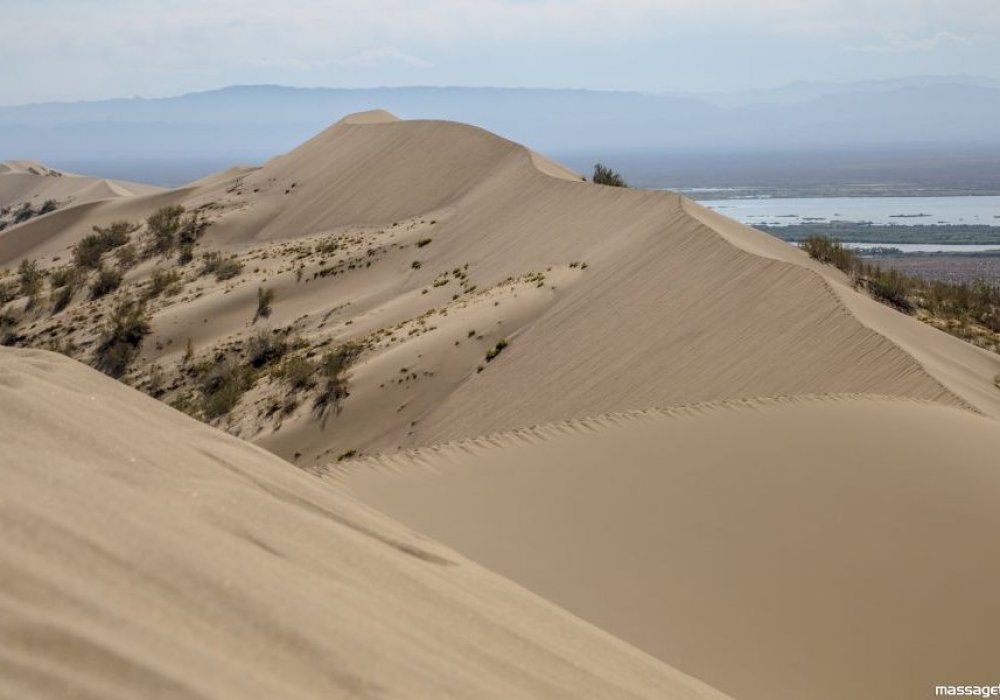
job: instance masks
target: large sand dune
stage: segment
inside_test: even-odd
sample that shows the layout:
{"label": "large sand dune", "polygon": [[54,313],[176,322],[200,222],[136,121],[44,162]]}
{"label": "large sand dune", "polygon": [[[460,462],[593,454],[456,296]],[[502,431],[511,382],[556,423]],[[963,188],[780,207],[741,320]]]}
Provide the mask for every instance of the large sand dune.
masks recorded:
{"label": "large sand dune", "polygon": [[752,700],[875,698],[907,700],[934,696],[934,685],[993,684],[1000,650],[995,631],[1000,623],[1000,565],[995,556],[1000,520],[1000,431],[995,421],[934,403],[866,396],[815,396],[777,400],[721,403],[674,410],[615,415],[497,435],[349,465],[339,473],[361,499],[618,636],[737,697]]}
{"label": "large sand dune", "polygon": [[[837,270],[815,264],[793,247],[706,211],[678,195],[593,186],[520,146],[473,127],[445,122],[396,120],[383,112],[346,118],[294,151],[255,170],[234,171],[169,193],[101,203],[65,222],[30,222],[0,236],[0,263],[62,254],[94,224],[141,218],[167,202],[209,208],[215,221],[202,246],[245,258],[248,274],[220,285],[200,278],[186,295],[154,306],[154,333],[137,366],[175,371],[189,339],[201,357],[215,357],[225,346],[260,329],[250,322],[260,285],[274,288],[276,301],[266,327],[285,330],[315,345],[359,340],[367,347],[351,374],[352,390],[335,421],[318,421],[305,403],[277,421],[241,409],[227,424],[230,430],[304,466],[321,467],[348,450],[378,452],[606,413],[730,399],[825,393],[871,393],[931,400],[1000,417],[1000,394],[993,385],[1000,359],[879,305],[849,286]],[[64,324],[58,315],[36,325],[33,338],[51,338]],[[338,251],[324,256],[309,251],[326,240],[340,240]],[[486,352],[502,339],[510,344],[495,361],[484,363]],[[135,281],[150,273],[149,265],[131,274]]]}
{"label": "large sand dune", "polygon": [[499,698],[662,698],[723,700],[723,696],[433,542],[420,537],[273,456],[193,420],[66,358],[48,352],[0,350],[0,523],[0,696],[12,698]]}
{"label": "large sand dune", "polygon": [[[258,447],[221,435],[65,360],[37,353],[0,354],[3,423],[3,515],[9,519],[2,604],[15,615],[1,656],[18,688],[81,688],[99,696],[153,687],[168,695],[365,694],[376,683],[389,694],[439,696],[712,697],[712,692],[662,665],[676,666],[741,699],[927,697],[938,683],[996,682],[999,567],[991,559],[998,530],[1000,358],[877,303],[799,250],[672,194],[596,186],[521,146],[467,125],[400,120],[378,111],[346,118],[294,151],[257,168],[232,169],[181,188],[73,206],[0,232],[0,265],[35,257],[44,268],[59,266],[91,227],[144,219],[166,204],[180,204],[213,220],[196,252],[234,256],[243,272],[227,280],[205,273],[202,259],[149,258],[127,269],[120,293],[147,297],[153,329],[124,379],[194,414],[205,416],[202,378],[231,358],[246,363],[256,334],[287,339],[287,352],[311,363],[352,341],[361,351],[344,376],[349,395],[327,412],[315,372],[295,389],[278,361],[263,367],[232,408],[211,420]],[[2,309],[12,343],[60,350],[90,364],[114,295],[91,300],[81,290],[62,311],[46,299],[15,298]],[[653,660],[461,558],[474,560],[659,659]],[[148,294],[154,270],[178,272],[172,293]],[[444,544],[423,540],[367,507],[372,506]],[[254,313],[264,287],[275,292],[269,316]],[[260,446],[330,480],[298,473]],[[36,650],[51,646],[60,653],[41,662]]]}
{"label": "large sand dune", "polygon": [[162,189],[154,186],[74,174],[54,169],[34,161],[8,161],[0,164],[0,203],[4,206],[14,206],[26,203],[39,206],[49,199],[55,200],[60,206],[66,206],[100,200],[154,193]]}

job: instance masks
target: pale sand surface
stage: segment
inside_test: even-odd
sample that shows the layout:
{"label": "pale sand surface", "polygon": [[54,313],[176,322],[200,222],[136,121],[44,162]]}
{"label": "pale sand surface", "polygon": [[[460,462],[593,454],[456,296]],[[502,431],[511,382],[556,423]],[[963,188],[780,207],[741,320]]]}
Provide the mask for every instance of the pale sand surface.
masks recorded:
{"label": "pale sand surface", "polygon": [[6,206],[30,203],[36,208],[48,199],[54,199],[62,206],[106,199],[154,193],[163,189],[155,186],[75,174],[55,169],[33,161],[9,161],[0,163],[0,204]]}
{"label": "pale sand surface", "polygon": [[[799,250],[707,211],[677,195],[587,185],[523,147],[473,127],[448,122],[400,121],[380,111],[346,118],[294,151],[257,169],[234,170],[178,190],[73,208],[0,234],[0,263],[12,265],[25,256],[62,256],[93,225],[145,217],[164,204],[210,205],[214,221],[200,249],[239,255],[248,265],[242,277],[221,284],[202,276],[175,299],[154,303],[154,332],[136,365],[140,375],[154,364],[174,373],[190,338],[200,360],[260,330],[251,320],[259,286],[274,288],[276,301],[265,327],[286,329],[312,343],[362,340],[368,346],[351,372],[351,392],[335,421],[319,422],[305,404],[275,422],[253,407],[272,391],[262,384],[222,427],[303,466],[322,468],[346,451],[381,452],[611,412],[741,398],[824,393],[874,393],[937,401],[1000,417],[1000,394],[993,385],[1000,359],[880,305],[849,287],[836,269],[816,264]],[[39,317],[33,331],[39,339],[60,333],[73,306],[51,318]],[[352,240],[330,258],[296,252],[339,235]],[[330,277],[316,277],[326,266],[361,259],[358,267]],[[484,363],[486,351],[503,339],[510,345],[495,361]],[[128,273],[133,282],[149,278],[153,261]],[[469,281],[434,284],[463,268]]]}
{"label": "pale sand surface", "polygon": [[[54,355],[24,352],[0,354],[1,436],[16,448],[0,455],[5,532],[2,606],[17,616],[5,662],[17,683],[72,684],[100,697],[153,686],[165,695],[247,696],[250,687],[318,695],[367,691],[376,680],[389,696],[712,697],[711,691],[667,669],[669,663],[740,699],[928,697],[936,683],[997,682],[1000,565],[995,561],[1000,454],[1000,359],[875,302],[797,249],[673,194],[597,187],[525,148],[468,125],[401,120],[377,111],[346,118],[299,148],[258,168],[233,169],[180,188],[71,206],[0,233],[0,266],[31,257],[50,267],[96,224],[143,219],[167,203],[204,208],[214,222],[197,250],[238,256],[245,272],[222,283],[187,265],[177,294],[150,301],[153,330],[127,380],[148,390],[156,367],[165,378],[167,402],[185,390],[182,357],[190,339],[195,363],[215,363],[260,330],[282,330],[317,354],[348,340],[364,344],[341,408],[318,420],[309,392],[298,395],[267,373],[217,425],[257,446],[244,445]],[[77,358],[92,362],[97,326],[113,299],[90,301],[81,292],[65,311],[10,302],[26,345],[71,341]],[[617,641],[460,557],[456,551],[623,640]],[[136,294],[167,260],[148,260],[127,272]],[[259,287],[275,290],[272,316],[252,324]],[[258,448],[334,478],[319,482]],[[351,450],[381,457],[338,463]],[[432,538],[424,541],[369,506]],[[503,339],[509,344],[489,363],[485,354]]]}
{"label": "pale sand surface", "polygon": [[519,431],[353,463],[337,471],[362,500],[635,645],[730,694],[750,700],[932,697],[935,684],[995,683],[1000,647],[995,630],[1000,626],[1000,562],[995,555],[1000,522],[1000,432],[995,421],[940,404],[866,396],[829,396],[729,403],[610,416]]}
{"label": "pale sand surface", "polygon": [[263,451],[206,426],[70,360],[49,352],[0,350],[0,523],[0,696],[14,698],[446,698],[670,698],[724,700],[722,695],[431,541],[366,508],[337,489]]}

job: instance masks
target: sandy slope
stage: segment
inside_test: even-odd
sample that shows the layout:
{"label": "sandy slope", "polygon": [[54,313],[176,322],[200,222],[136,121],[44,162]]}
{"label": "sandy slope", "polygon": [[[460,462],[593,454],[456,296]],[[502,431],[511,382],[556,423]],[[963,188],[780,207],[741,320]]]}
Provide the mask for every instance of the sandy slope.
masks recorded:
{"label": "sandy slope", "polygon": [[420,537],[269,454],[201,424],[66,358],[41,351],[0,350],[0,523],[0,696],[15,698],[309,698],[362,697],[719,698],[723,696],[430,541]]}
{"label": "sandy slope", "polygon": [[46,199],[54,199],[63,207],[97,200],[154,193],[163,189],[154,186],[80,175],[52,169],[42,164],[30,161],[12,161],[0,163],[0,204],[7,206],[28,203],[40,206]]}
{"label": "sandy slope", "polygon": [[[261,382],[223,426],[303,466],[322,467],[349,450],[385,451],[605,413],[730,399],[821,393],[872,393],[931,400],[1000,417],[1000,394],[993,385],[1000,359],[879,305],[848,287],[839,272],[764,234],[737,225],[674,194],[608,188],[587,184],[523,147],[473,127],[446,122],[397,120],[380,111],[347,118],[295,150],[257,169],[232,172],[169,193],[101,203],[62,221],[29,223],[0,236],[0,262],[13,265],[23,256],[63,256],[90,224],[141,218],[167,202],[209,207],[215,221],[201,247],[243,256],[246,273],[219,285],[186,267],[184,293],[154,305],[154,331],[138,364],[135,384],[146,387],[145,372],[156,363],[173,382],[189,338],[200,360],[213,359],[263,326],[251,324],[259,286],[274,289],[276,302],[264,327],[286,331],[315,349],[354,339],[367,347],[351,374],[351,394],[334,420],[317,420],[309,396],[290,396],[276,383]],[[44,344],[89,316],[103,313],[100,303],[72,308],[52,318],[27,315],[28,344]],[[78,357],[87,361],[91,339],[77,331]],[[498,358],[486,364],[485,354],[502,339],[510,343]],[[315,253],[322,241],[340,241],[334,254]],[[138,283],[152,271],[152,263],[129,274]],[[275,402],[293,407],[274,417]]]}
{"label": "sandy slope", "polygon": [[[923,697],[934,683],[995,682],[998,568],[991,557],[997,526],[1000,359],[878,304],[796,249],[672,194],[598,187],[521,146],[466,125],[426,121],[403,122],[379,111],[347,118],[290,153],[258,168],[228,171],[176,190],[76,206],[0,233],[0,264],[11,266],[30,256],[51,267],[94,225],[144,218],[166,203],[204,209],[215,220],[197,251],[238,256],[243,274],[221,283],[193,263],[151,259],[127,270],[126,291],[144,295],[154,268],[180,273],[177,293],[149,301],[154,328],[127,380],[198,413],[190,376],[231,356],[245,360],[248,338],[262,330],[287,335],[302,358],[315,359],[347,340],[363,345],[340,410],[316,412],[317,385],[292,390],[270,366],[219,425],[311,470],[340,475],[366,501],[661,659],[742,698]],[[4,355],[3,439],[18,442],[1,475],[12,525],[8,608],[79,634],[49,676],[92,683],[98,696],[112,677],[165,688],[181,681],[210,696],[213,683],[321,693],[332,687],[358,691],[375,678],[390,691],[413,687],[425,694],[615,696],[623,692],[669,697],[687,682],[437,546],[412,535],[287,465],[48,355]],[[79,293],[64,311],[17,297],[2,309],[19,344],[57,347],[92,362],[97,324],[113,302]],[[12,631],[20,650],[0,659],[17,667],[16,682],[27,683],[39,673],[30,652],[45,626],[20,623]],[[469,441],[337,468],[337,458],[355,450],[371,454],[458,440]],[[271,316],[254,323],[258,288],[275,291]],[[120,512],[143,513],[122,528]]]}
{"label": "sandy slope", "polygon": [[624,639],[739,698],[766,700],[932,697],[935,684],[994,683],[1000,647],[995,631],[1000,623],[1000,566],[994,552],[1000,525],[1000,431],[995,421],[940,404],[864,396],[818,396],[705,405],[685,409],[616,415],[492,436],[343,466],[338,473],[364,501]]}

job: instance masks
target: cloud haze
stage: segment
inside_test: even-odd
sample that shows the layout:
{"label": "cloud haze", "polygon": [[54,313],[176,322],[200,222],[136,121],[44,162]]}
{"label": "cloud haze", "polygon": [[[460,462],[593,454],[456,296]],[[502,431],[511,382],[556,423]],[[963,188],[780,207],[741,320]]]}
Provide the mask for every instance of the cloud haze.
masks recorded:
{"label": "cloud haze", "polygon": [[427,84],[584,87],[654,91],[756,88],[797,80],[852,80],[929,73],[996,74],[1000,61],[1000,4],[993,0],[495,0],[34,0],[0,0],[0,12],[7,30],[0,46],[0,103],[131,95],[158,96],[231,84],[266,83],[347,86]]}

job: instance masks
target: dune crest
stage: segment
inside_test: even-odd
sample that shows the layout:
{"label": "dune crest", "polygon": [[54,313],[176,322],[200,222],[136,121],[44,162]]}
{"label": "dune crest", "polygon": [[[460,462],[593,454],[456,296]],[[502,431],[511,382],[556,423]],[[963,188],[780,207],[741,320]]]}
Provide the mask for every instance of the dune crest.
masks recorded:
{"label": "dune crest", "polygon": [[[59,349],[231,434],[226,436],[67,360],[36,351],[0,351],[0,437],[12,448],[0,454],[0,513],[7,520],[0,604],[20,615],[0,656],[17,691],[108,688],[127,698],[149,688],[247,696],[358,694],[497,697],[720,697],[674,667],[746,700],[918,697],[940,682],[994,682],[1000,570],[991,558],[1000,493],[999,358],[879,304],[803,252],[674,194],[599,186],[511,141],[471,126],[441,121],[403,121],[379,111],[349,116],[263,167],[230,169],[178,189],[103,199],[55,211],[0,232],[1,336],[6,344]],[[123,220],[128,239],[69,269],[83,235]],[[15,277],[14,266],[27,258],[60,275],[61,291]],[[58,642],[60,651],[41,672],[26,661],[38,646]],[[13,163],[3,177],[64,180]],[[604,631],[570,617],[533,595],[540,595]],[[87,186],[108,195],[121,192],[100,180]],[[534,592],[529,593],[461,557],[465,556]],[[111,608],[106,593],[128,592]],[[425,540],[376,510],[432,538]]]}
{"label": "dune crest", "polygon": [[934,402],[871,396],[813,396],[723,403],[594,418],[512,432],[349,463],[334,473],[362,500],[639,647],[737,697],[758,700],[922,697],[940,683],[989,683],[998,648],[992,631],[1000,621],[994,593],[1000,582],[1000,566],[988,555],[1000,522],[994,503],[1000,492],[1000,434],[994,420]]}
{"label": "dune crest", "polygon": [[339,123],[348,124],[365,124],[388,123],[400,121],[398,117],[388,111],[380,109],[376,109],[363,112],[360,112],[348,115],[341,119]]}
{"label": "dune crest", "polygon": [[[837,270],[814,263],[802,252],[761,232],[741,227],[673,193],[594,186],[541,161],[529,149],[474,127],[449,122],[393,120],[377,112],[347,117],[294,150],[255,169],[232,170],[177,190],[86,205],[29,222],[0,235],[0,262],[11,266],[24,257],[63,258],[84,232],[120,219],[140,221],[161,206],[179,204],[205,213],[213,223],[196,251],[236,257],[245,272],[228,281],[206,279],[197,258],[183,267],[167,259],[145,262],[128,277],[141,286],[156,267],[177,268],[182,292],[152,302],[153,332],[135,364],[134,384],[148,387],[154,366],[179,382],[167,402],[199,395],[180,362],[190,341],[195,361],[243,351],[261,325],[252,322],[259,287],[271,287],[276,298],[264,327],[303,340],[314,358],[322,347],[355,342],[364,348],[347,375],[351,387],[333,421],[317,419],[311,396],[287,399],[279,381],[263,382],[219,425],[305,467],[321,469],[345,453],[390,451],[614,412],[783,395],[862,393],[932,400],[1000,417],[999,358],[877,304],[848,285]],[[78,330],[68,336],[61,316],[38,318],[22,344],[60,340],[83,346],[92,341]],[[81,302],[93,314],[107,313],[110,301]],[[274,402],[291,407],[275,418]],[[485,359],[501,343],[502,355]]]}

